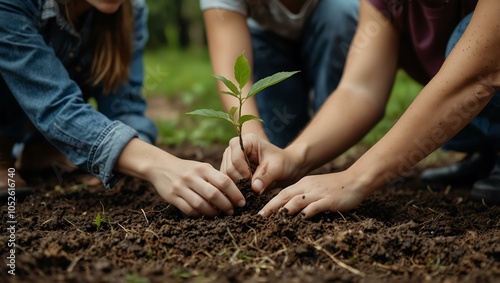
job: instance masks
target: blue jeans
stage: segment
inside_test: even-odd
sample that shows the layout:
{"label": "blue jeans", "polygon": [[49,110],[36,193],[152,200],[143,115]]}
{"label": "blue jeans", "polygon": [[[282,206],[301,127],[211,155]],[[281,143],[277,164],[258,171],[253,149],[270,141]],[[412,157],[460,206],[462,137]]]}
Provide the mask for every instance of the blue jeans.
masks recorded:
{"label": "blue jeans", "polygon": [[[485,150],[498,151],[500,150],[500,99],[499,92],[498,92],[486,106],[468,125],[442,147],[443,149],[464,152],[472,152]],[[450,37],[447,47],[446,56],[448,56],[451,51],[463,34],[471,19],[472,13],[463,18]]]}
{"label": "blue jeans", "polygon": [[280,147],[284,147],[295,138],[339,83],[343,70],[348,50],[357,25],[358,15],[358,1],[333,0],[319,0],[317,6],[306,21],[301,37],[297,40],[286,39],[275,34],[253,27],[251,29],[254,58],[254,77],[255,81],[281,71],[292,71],[301,70],[301,72],[284,81],[261,92],[256,97],[260,116],[264,121],[264,129],[271,142]]}

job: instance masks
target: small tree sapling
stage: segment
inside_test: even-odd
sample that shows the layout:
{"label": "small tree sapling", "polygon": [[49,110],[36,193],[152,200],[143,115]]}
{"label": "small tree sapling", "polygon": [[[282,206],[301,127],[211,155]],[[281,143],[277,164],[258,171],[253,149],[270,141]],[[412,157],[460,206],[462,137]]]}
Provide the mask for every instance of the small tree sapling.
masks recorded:
{"label": "small tree sapling", "polygon": [[251,176],[252,174],[251,166],[243,145],[242,134],[242,128],[244,123],[253,120],[264,122],[262,119],[253,115],[242,115],[242,107],[246,101],[261,91],[286,79],[300,71],[284,72],[279,72],[264,78],[254,83],[246,95],[243,93],[243,89],[248,82],[250,77],[250,69],[248,61],[242,53],[236,60],[234,66],[234,75],[236,82],[235,83],[224,77],[219,75],[214,75],[215,78],[223,83],[227,87],[229,91],[222,91],[222,93],[235,97],[238,101],[239,106],[233,106],[228,112],[218,111],[211,109],[199,109],[185,114],[220,119],[226,121],[233,125],[238,135],[240,147],[244,154],[247,165]]}

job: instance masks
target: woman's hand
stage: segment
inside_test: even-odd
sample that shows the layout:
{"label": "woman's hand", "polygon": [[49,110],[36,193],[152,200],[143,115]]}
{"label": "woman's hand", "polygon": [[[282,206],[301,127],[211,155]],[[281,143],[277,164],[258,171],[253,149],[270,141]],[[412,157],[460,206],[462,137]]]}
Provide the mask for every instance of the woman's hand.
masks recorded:
{"label": "woman's hand", "polygon": [[181,159],[174,156],[156,147],[134,137],[123,150],[115,165],[115,171],[145,180],[153,184],[159,195],[169,203],[177,207],[184,213],[192,217],[198,217],[202,215],[215,216],[222,212],[231,215],[234,211],[235,206],[241,207],[245,205],[245,199],[232,180],[226,175],[215,169],[211,164]]}
{"label": "woman's hand", "polygon": [[[301,162],[299,160],[298,155],[291,154],[285,150],[279,148],[255,134],[250,133],[243,136],[243,144],[251,166],[255,171],[252,177],[252,188],[256,193],[261,194],[267,189],[276,185],[289,184],[299,179],[303,174],[300,166]],[[228,148],[225,150],[221,166],[221,171],[229,176],[232,180],[236,181],[243,178],[249,178],[250,174],[249,169],[239,143],[238,137],[231,139]]]}
{"label": "woman's hand", "polygon": [[157,168],[156,172],[151,174],[151,182],[154,186],[159,194],[168,202],[178,208],[187,215],[194,217],[198,217],[202,215],[211,216],[217,216],[221,211],[228,215],[232,215],[234,211],[233,206],[241,207],[245,205],[245,201],[243,196],[232,180],[227,176],[214,168],[210,164],[187,160],[179,159],[170,165],[171,169],[161,168]]}
{"label": "woman's hand", "polygon": [[287,213],[291,215],[299,213],[307,219],[321,212],[330,211],[346,211],[354,208],[362,202],[367,197],[369,193],[355,176],[348,171],[330,174],[306,176],[294,184],[282,190],[279,194],[269,201],[259,213],[261,215],[268,218],[272,213],[277,211],[281,208],[286,209]]}

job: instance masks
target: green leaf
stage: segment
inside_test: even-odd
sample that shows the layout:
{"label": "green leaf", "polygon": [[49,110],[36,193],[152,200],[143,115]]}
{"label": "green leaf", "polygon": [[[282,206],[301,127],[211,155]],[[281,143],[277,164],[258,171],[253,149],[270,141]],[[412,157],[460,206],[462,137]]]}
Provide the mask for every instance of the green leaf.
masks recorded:
{"label": "green leaf", "polygon": [[241,54],[236,60],[234,67],[234,73],[236,81],[239,83],[239,88],[242,89],[247,83],[249,79],[250,75],[250,69],[248,61],[244,56],[244,54]]}
{"label": "green leaf", "polygon": [[230,109],[229,114],[231,118],[233,118],[235,113],[238,109],[238,107],[234,106]]}
{"label": "green leaf", "polygon": [[248,99],[249,98],[255,95],[259,92],[270,86],[274,85],[282,81],[299,72],[300,71],[295,71],[291,72],[279,72],[272,75],[264,78],[256,82],[251,88],[246,98]]}
{"label": "green leaf", "polygon": [[251,120],[257,120],[263,122],[263,120],[258,117],[251,115],[244,115],[242,116],[241,116],[238,122],[239,125],[243,125],[243,123],[244,123]]}
{"label": "green leaf", "polygon": [[101,215],[99,212],[96,216],[94,221],[96,225],[98,231],[101,227]]}
{"label": "green leaf", "polygon": [[239,95],[233,93],[228,91],[221,91],[221,93],[229,95],[235,97],[239,99]]}
{"label": "green leaf", "polygon": [[228,89],[232,92],[234,93],[232,94],[239,95],[240,93],[240,92],[236,86],[235,87],[234,83],[222,76],[217,75],[213,75],[214,77],[224,83]]}
{"label": "green leaf", "polygon": [[222,111],[218,111],[211,109],[200,109],[185,113],[188,115],[194,115],[212,118],[221,119],[227,121],[232,124],[234,124],[234,123],[230,117],[229,114]]}

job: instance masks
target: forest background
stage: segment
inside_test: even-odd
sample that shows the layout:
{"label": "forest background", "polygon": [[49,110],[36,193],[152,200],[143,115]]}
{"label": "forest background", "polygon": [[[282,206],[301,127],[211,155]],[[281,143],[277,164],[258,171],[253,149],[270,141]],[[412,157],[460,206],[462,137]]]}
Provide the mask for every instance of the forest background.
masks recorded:
{"label": "forest background", "polygon": [[[149,18],[148,22],[149,36],[145,59],[145,76],[144,95],[148,98],[149,104],[148,115],[155,121],[159,129],[159,138],[158,143],[162,145],[173,146],[189,143],[198,146],[207,146],[217,143],[225,143],[236,134],[229,126],[214,120],[186,116],[184,113],[197,108],[203,108],[222,109],[213,76],[208,53],[202,12],[199,5],[199,0],[146,0],[149,7]],[[404,72],[399,71],[386,111],[384,119],[358,144],[365,147],[371,146],[385,134],[393,125],[423,87],[411,79]]]}

